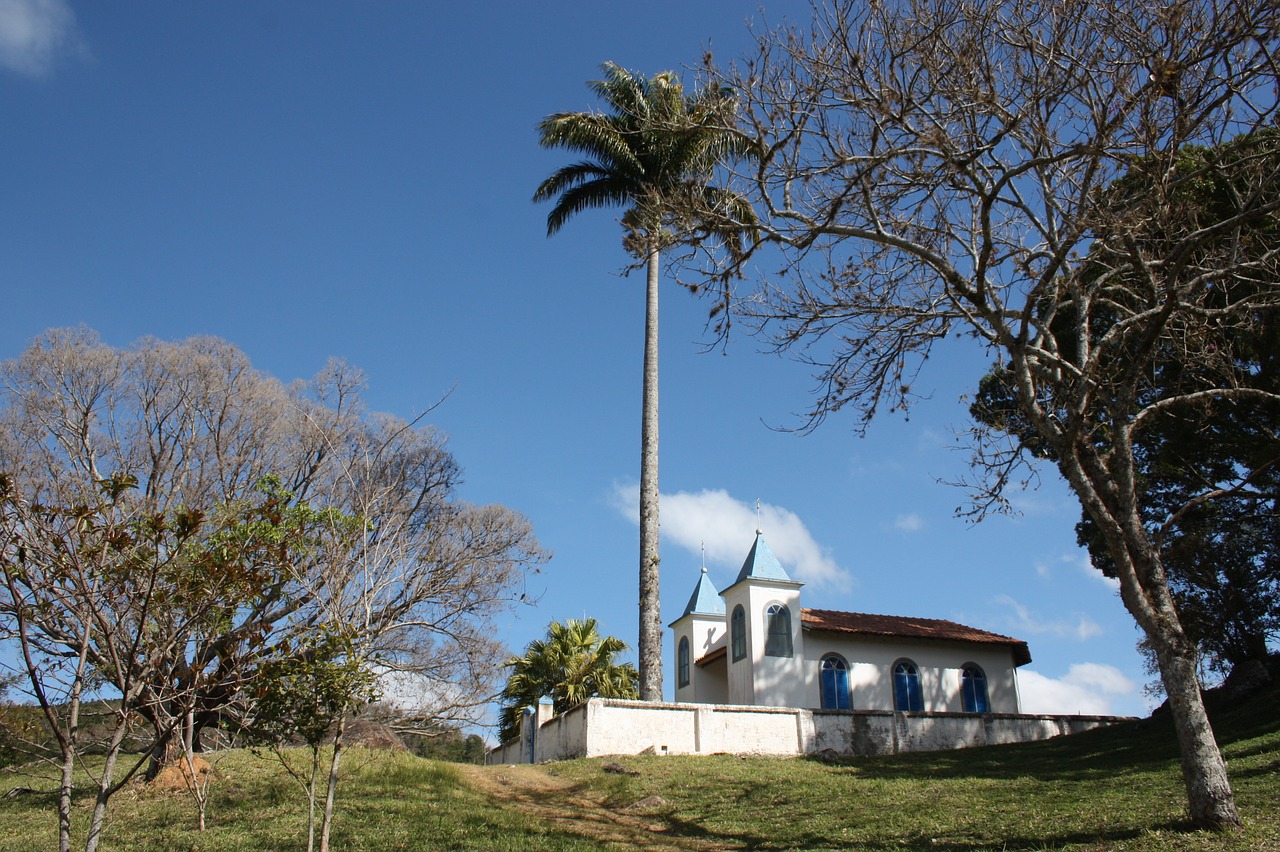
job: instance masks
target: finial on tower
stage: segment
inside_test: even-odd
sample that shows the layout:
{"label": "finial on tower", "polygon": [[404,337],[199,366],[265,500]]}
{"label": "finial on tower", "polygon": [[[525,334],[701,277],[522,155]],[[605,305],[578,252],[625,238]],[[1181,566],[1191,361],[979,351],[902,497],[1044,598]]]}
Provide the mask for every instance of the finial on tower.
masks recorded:
{"label": "finial on tower", "polygon": [[756,504],[757,521],[756,528],[756,534],[761,536],[762,532],[760,517],[761,513],[761,499],[757,497]]}
{"label": "finial on tower", "polygon": [[701,555],[701,573],[706,574],[707,572],[707,568],[705,562],[705,541],[700,541]]}

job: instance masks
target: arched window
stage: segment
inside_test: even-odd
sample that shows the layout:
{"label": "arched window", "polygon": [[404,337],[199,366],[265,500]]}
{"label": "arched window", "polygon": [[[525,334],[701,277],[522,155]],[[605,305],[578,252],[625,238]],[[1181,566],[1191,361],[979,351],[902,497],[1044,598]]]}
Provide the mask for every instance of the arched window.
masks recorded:
{"label": "arched window", "polygon": [[821,708],[828,709],[845,710],[850,709],[850,697],[847,662],[837,654],[828,654],[821,659],[820,670]]}
{"label": "arched window", "polygon": [[915,663],[907,659],[903,659],[895,663],[893,670],[894,698],[894,706],[896,711],[903,712],[918,712],[923,710],[923,704],[919,673]]}
{"label": "arched window", "polygon": [[766,656],[788,657],[792,656],[791,622],[788,608],[780,604],[771,604],[766,611],[766,639],[765,652]]}
{"label": "arched window", "polygon": [[975,664],[967,664],[962,668],[961,686],[963,711],[973,713],[989,713],[989,706],[986,677],[982,669]]}
{"label": "arched window", "polygon": [[731,632],[732,658],[735,662],[746,657],[745,615],[744,608],[740,605],[734,608],[731,619]]}
{"label": "arched window", "polygon": [[679,642],[677,660],[678,686],[683,687],[688,686],[690,682],[690,647],[688,637],[682,636]]}

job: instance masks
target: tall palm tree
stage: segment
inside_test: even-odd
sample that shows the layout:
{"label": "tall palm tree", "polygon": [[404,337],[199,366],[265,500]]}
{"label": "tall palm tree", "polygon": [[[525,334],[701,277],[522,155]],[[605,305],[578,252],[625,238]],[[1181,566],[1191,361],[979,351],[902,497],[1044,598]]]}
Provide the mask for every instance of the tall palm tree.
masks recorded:
{"label": "tall palm tree", "polygon": [[549,623],[546,638],[530,642],[522,657],[512,657],[505,665],[512,670],[502,695],[504,702],[500,717],[500,738],[504,741],[517,734],[521,708],[536,704],[543,695],[552,697],[554,710],[558,714],[592,697],[636,698],[638,673],[630,663],[616,663],[614,658],[628,648],[623,641],[612,636],[600,637],[596,618]]}
{"label": "tall palm tree", "polygon": [[646,264],[647,276],[641,431],[639,608],[640,612],[639,647],[640,698],[654,702],[662,699],[662,629],[659,598],[658,495],[658,287],[662,249],[685,240],[714,236],[732,251],[739,250],[743,228],[716,226],[717,222],[754,223],[750,205],[741,196],[709,184],[716,167],[750,153],[734,130],[735,102],[728,89],[706,88],[687,97],[675,72],[662,72],[647,80],[612,63],[603,64],[604,79],[588,84],[608,107],[608,112],[553,113],[538,125],[542,147],[568,149],[587,158],[558,169],[535,190],[534,202],[555,201],[547,219],[548,236],[553,235],[575,214],[592,208],[623,207],[624,247]]}

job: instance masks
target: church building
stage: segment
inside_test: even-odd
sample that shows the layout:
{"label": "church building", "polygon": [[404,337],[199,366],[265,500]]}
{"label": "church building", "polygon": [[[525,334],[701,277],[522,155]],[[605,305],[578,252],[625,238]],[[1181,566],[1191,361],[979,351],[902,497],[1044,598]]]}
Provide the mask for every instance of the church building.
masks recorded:
{"label": "church building", "polygon": [[704,569],[682,615],[671,624],[676,652],[676,702],[848,710],[1020,714],[1016,668],[1032,661],[1027,642],[944,620],[868,614],[806,608],[801,605],[801,583],[793,581],[759,533],[734,583],[722,592],[715,590]]}

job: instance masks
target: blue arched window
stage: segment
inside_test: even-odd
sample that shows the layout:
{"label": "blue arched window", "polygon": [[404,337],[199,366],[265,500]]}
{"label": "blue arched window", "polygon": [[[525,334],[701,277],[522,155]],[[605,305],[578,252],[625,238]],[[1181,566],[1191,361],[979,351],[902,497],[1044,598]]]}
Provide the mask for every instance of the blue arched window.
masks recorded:
{"label": "blue arched window", "polygon": [[788,608],[780,604],[771,604],[766,611],[766,639],[765,652],[766,656],[791,657],[793,653],[791,630],[791,622]]}
{"label": "blue arched window", "polygon": [[907,659],[903,659],[895,663],[893,670],[894,698],[894,707],[897,712],[918,712],[923,710],[923,704],[919,672],[915,663]]}
{"label": "blue arched window", "polygon": [[973,713],[989,713],[989,704],[986,678],[982,669],[975,664],[967,664],[962,668],[961,686],[963,711]]}
{"label": "blue arched window", "polygon": [[690,682],[690,647],[688,637],[682,636],[678,644],[677,667],[678,686],[683,687],[688,686]]}
{"label": "blue arched window", "polygon": [[843,658],[835,654],[828,654],[821,659],[820,668],[821,709],[850,710],[850,694],[848,676],[848,665]]}
{"label": "blue arched window", "polygon": [[746,657],[745,615],[744,608],[740,605],[734,608],[731,619],[731,634],[732,658],[735,662]]}

